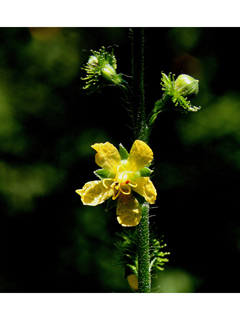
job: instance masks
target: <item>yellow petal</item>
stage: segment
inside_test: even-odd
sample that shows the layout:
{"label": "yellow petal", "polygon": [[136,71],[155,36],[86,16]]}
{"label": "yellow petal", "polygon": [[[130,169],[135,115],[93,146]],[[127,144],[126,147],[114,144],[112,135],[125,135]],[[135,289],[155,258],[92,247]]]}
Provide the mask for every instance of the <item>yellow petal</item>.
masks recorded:
{"label": "yellow petal", "polygon": [[130,286],[133,290],[137,291],[138,289],[138,279],[135,274],[129,274],[131,275],[127,276],[127,279]]}
{"label": "yellow petal", "polygon": [[136,140],[133,144],[128,158],[126,166],[127,170],[133,171],[134,172],[138,171],[142,169],[153,160],[153,153],[151,149],[147,144],[140,140]]}
{"label": "yellow petal", "polygon": [[154,204],[155,200],[156,200],[157,192],[153,184],[149,178],[150,177],[141,177],[134,180],[134,182],[137,183],[137,186],[132,188],[134,191],[138,193],[145,198],[145,200],[151,204]]}
{"label": "yellow petal", "polygon": [[80,189],[76,190],[76,194],[77,192],[81,197],[81,199],[84,205],[96,206],[97,205],[102,203],[114,194],[114,190],[109,186],[113,183],[113,180],[109,179],[104,180],[100,181],[95,181],[87,182],[82,189]]}
{"label": "yellow petal", "polygon": [[90,147],[97,151],[97,153],[95,156],[95,162],[102,168],[112,173],[116,173],[117,169],[117,168],[121,163],[121,158],[117,148],[108,142],[105,143],[96,143]]}
{"label": "yellow petal", "polygon": [[121,193],[120,194],[118,198],[117,209],[117,219],[119,223],[123,226],[128,227],[133,226],[137,226],[139,223],[142,215],[140,206],[138,202],[132,194],[128,195],[125,195]]}

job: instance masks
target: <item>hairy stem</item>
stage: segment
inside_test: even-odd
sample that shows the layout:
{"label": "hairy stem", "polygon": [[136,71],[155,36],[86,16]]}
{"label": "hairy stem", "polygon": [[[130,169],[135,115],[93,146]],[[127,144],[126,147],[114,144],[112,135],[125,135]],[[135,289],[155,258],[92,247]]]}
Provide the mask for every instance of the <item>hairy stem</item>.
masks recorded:
{"label": "hairy stem", "polygon": [[[133,91],[132,104],[134,115],[134,133],[135,139],[139,139],[147,143],[148,143],[148,127],[146,121],[144,87],[144,80],[143,76],[144,72],[144,32],[143,28],[132,28],[132,78]],[[137,228],[138,232],[138,292],[143,293],[147,293],[151,292],[151,280],[149,268],[150,264],[149,243],[149,204],[146,202],[142,204],[142,217]]]}
{"label": "hairy stem", "polygon": [[147,143],[148,141],[148,129],[146,121],[145,103],[144,90],[144,72],[143,74],[144,66],[144,28],[133,28],[132,31],[132,88],[133,92],[132,99],[132,107],[134,114],[134,133],[135,139],[140,139]]}
{"label": "hairy stem", "polygon": [[142,206],[142,217],[139,224],[137,228],[138,228],[138,291],[141,293],[150,293],[151,291],[151,283],[150,266],[149,243],[149,205],[146,201]]}

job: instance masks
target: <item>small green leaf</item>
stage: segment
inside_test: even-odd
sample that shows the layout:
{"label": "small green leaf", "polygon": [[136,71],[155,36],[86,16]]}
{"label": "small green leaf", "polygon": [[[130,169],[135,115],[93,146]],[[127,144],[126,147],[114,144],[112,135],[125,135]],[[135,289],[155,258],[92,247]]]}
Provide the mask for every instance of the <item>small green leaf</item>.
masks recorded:
{"label": "small green leaf", "polygon": [[99,178],[102,180],[103,179],[110,178],[114,178],[115,176],[115,175],[104,169],[99,169],[95,171],[94,170],[94,174]]}
{"label": "small green leaf", "polygon": [[153,170],[150,169],[146,167],[145,167],[138,172],[140,172],[140,176],[143,177],[149,177],[153,171]]}

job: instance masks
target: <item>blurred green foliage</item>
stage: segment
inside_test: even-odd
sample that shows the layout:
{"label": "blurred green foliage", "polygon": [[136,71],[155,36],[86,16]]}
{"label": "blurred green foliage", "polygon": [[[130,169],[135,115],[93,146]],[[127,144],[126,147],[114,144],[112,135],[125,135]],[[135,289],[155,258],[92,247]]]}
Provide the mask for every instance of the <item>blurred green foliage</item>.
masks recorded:
{"label": "blurred green foliage", "polygon": [[[108,141],[116,145],[121,143],[129,150],[133,141],[133,134],[130,129],[131,121],[122,105],[120,93],[116,88],[105,88],[101,94],[85,95],[80,78],[82,74],[81,67],[88,57],[91,49],[98,50],[103,46],[113,46],[118,64],[118,71],[131,76],[131,46],[128,28],[0,28],[0,223],[0,292],[130,292],[122,270],[116,266],[115,245],[117,238],[115,233],[121,231],[114,209],[105,213],[104,205],[95,208],[83,206],[78,195],[74,191],[95,178],[93,171],[97,169],[91,144]],[[168,245],[167,250],[171,252],[168,263],[153,284],[154,292],[239,292],[240,240],[240,219],[238,214],[240,170],[240,130],[239,61],[237,43],[232,40],[238,38],[240,30],[231,28],[146,28],[145,76],[147,109],[151,111],[156,100],[161,98],[160,80],[161,72],[186,73],[199,80],[200,92],[193,104],[203,107],[198,113],[185,115],[171,113],[160,116],[150,138],[150,145],[155,153],[153,182],[158,191],[158,200],[150,212],[152,222],[159,230]]]}

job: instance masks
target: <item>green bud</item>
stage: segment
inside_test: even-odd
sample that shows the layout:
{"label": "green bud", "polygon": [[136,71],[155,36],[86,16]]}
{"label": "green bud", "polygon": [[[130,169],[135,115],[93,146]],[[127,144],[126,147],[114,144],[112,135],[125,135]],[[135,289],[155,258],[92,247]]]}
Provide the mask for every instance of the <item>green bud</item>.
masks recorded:
{"label": "green bud", "polygon": [[109,81],[112,81],[112,78],[116,75],[116,71],[111,65],[107,64],[101,69],[101,74],[103,77],[104,78]]}
{"label": "green bud", "polygon": [[179,75],[175,82],[174,87],[175,91],[176,91],[182,96],[194,96],[198,94],[199,90],[199,80],[197,80],[190,76],[185,74],[180,74],[182,75]]}
{"label": "green bud", "polygon": [[[174,76],[170,72],[168,76],[162,72],[162,76],[161,80],[162,90],[165,91],[163,98],[155,103],[154,111],[149,123],[151,124],[155,121],[156,115],[163,110],[164,104],[167,100],[167,97],[171,97],[172,102],[175,106],[175,110],[179,110],[184,113],[190,111],[194,112],[198,111],[202,107],[197,107],[192,105],[189,99],[194,98],[198,94],[199,88],[199,81],[190,76],[185,74],[181,74],[175,81]],[[167,108],[167,103],[166,106]]]}
{"label": "green bud", "polygon": [[91,55],[88,60],[88,64],[93,66],[97,66],[98,64],[98,60],[96,56],[92,55]]}
{"label": "green bud", "polygon": [[[116,70],[117,68],[117,62],[113,52],[111,53],[106,52],[104,47],[98,51],[92,51],[91,49],[92,53],[89,58],[87,63],[81,68],[86,72],[86,76],[80,79],[85,80],[85,84],[82,89],[86,89],[89,94],[95,91],[100,91],[101,87],[107,86],[106,81],[110,82],[115,85],[122,85],[123,81],[121,74],[117,74]],[[102,82],[102,79],[107,80]]]}
{"label": "green bud", "polygon": [[104,79],[108,81],[113,82],[115,84],[120,84],[122,82],[122,78],[121,75],[117,74],[115,69],[109,64],[106,64],[101,70],[101,74]]}

